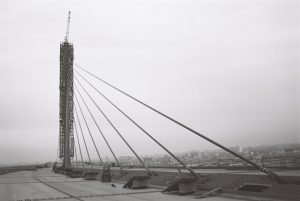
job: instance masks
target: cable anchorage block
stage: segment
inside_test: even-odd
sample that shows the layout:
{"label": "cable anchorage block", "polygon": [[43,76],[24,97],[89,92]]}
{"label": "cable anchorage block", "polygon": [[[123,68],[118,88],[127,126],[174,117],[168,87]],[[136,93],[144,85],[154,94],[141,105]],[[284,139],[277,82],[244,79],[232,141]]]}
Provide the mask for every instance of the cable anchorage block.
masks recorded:
{"label": "cable anchorage block", "polygon": [[163,192],[176,192],[180,195],[186,195],[194,193],[197,191],[197,184],[198,178],[197,178],[193,176],[181,176],[177,178],[168,186],[168,187],[163,190]]}
{"label": "cable anchorage block", "polygon": [[89,170],[84,170],[82,176],[85,180],[97,180],[97,179],[99,175],[99,170],[95,169],[91,169]]}
{"label": "cable anchorage block", "polygon": [[123,187],[124,188],[139,189],[143,189],[148,188],[149,184],[149,182],[150,176],[148,175],[135,175],[137,176],[132,176],[128,181]]}
{"label": "cable anchorage block", "polygon": [[71,169],[68,176],[72,178],[80,178],[82,176],[83,172],[84,171],[80,168],[73,168],[75,167],[71,168]]}

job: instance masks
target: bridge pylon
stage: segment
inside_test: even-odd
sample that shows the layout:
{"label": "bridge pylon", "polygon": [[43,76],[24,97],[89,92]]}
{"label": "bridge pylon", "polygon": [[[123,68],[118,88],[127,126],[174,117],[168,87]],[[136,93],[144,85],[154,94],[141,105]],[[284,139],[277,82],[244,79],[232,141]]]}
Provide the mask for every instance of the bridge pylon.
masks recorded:
{"label": "bridge pylon", "polygon": [[[68,42],[68,30],[64,41],[60,45],[60,82],[59,87],[60,91],[59,114],[59,156],[63,161],[63,168],[65,169],[71,167],[71,159],[74,155],[74,146],[73,123],[74,119],[73,110],[73,65],[74,53],[73,44]],[[68,28],[70,21],[70,13],[69,11],[68,22]]]}

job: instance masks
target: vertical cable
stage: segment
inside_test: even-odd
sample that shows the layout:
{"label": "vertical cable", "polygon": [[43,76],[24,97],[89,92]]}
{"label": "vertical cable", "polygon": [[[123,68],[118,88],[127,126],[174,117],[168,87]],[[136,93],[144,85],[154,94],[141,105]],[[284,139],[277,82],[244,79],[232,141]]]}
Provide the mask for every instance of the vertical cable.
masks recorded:
{"label": "vertical cable", "polygon": [[74,144],[74,149],[76,162],[76,166],[78,167],[78,163],[77,154],[75,143]]}

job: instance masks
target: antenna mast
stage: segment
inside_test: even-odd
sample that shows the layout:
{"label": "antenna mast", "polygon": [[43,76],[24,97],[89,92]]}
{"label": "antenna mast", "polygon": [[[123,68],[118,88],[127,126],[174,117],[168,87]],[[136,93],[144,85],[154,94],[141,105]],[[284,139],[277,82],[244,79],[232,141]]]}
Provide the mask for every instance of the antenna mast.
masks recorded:
{"label": "antenna mast", "polygon": [[67,26],[65,38],[65,42],[68,42],[69,35],[70,21],[70,17],[71,11],[69,11],[68,16]]}

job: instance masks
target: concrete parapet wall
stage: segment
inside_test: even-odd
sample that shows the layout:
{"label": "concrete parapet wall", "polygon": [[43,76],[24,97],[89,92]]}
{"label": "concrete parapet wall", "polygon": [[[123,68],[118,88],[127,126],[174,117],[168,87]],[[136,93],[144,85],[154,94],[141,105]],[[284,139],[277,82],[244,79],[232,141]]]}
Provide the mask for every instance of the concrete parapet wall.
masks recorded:
{"label": "concrete parapet wall", "polygon": [[47,167],[43,164],[39,165],[35,165],[21,166],[3,167],[0,167],[0,175],[14,172],[21,171],[36,171],[38,167],[39,168],[43,168]]}

